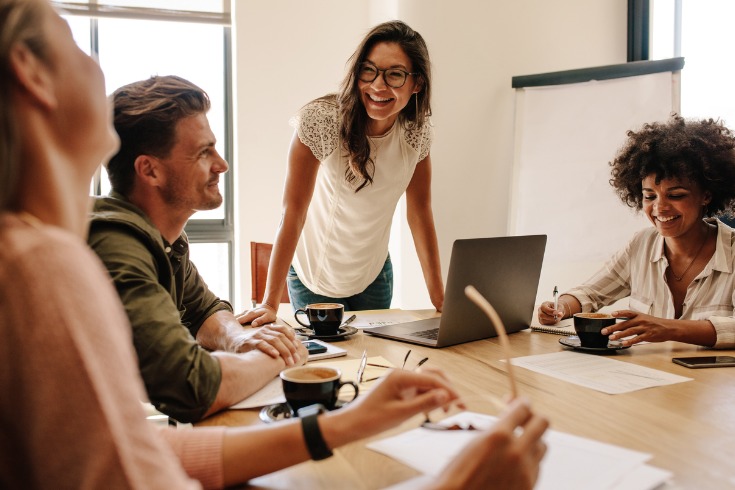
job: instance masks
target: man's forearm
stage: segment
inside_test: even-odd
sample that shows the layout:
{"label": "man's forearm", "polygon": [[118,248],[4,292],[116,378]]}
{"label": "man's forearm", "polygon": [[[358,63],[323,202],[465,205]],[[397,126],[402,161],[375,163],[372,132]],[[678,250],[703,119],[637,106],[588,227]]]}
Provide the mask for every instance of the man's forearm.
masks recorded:
{"label": "man's forearm", "polygon": [[287,366],[281,357],[276,359],[256,350],[241,354],[234,354],[226,352],[213,352],[212,356],[220,362],[221,372],[221,383],[216,397],[213,403],[207,411],[205,417],[229,407],[256,392],[277,376],[279,372]]}
{"label": "man's forearm", "polygon": [[245,328],[240,324],[232,313],[228,311],[218,311],[208,317],[197,332],[196,339],[200,345],[210,350],[218,351],[236,352],[238,348],[246,338]]}

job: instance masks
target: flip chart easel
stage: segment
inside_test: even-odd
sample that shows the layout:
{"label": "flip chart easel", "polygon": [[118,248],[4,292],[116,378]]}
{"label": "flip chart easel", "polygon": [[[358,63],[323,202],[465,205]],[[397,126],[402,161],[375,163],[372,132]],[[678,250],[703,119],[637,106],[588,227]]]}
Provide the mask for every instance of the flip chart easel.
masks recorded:
{"label": "flip chart easel", "polygon": [[508,235],[548,234],[548,241],[539,287],[537,302],[549,300],[555,284],[562,291],[574,286],[591,276],[614,252],[624,246],[635,232],[649,225],[644,216],[636,213],[621,202],[610,185],[610,162],[626,139],[626,131],[639,129],[646,122],[667,120],[672,112],[680,112],[680,72],[684,63],[683,57],[669,60],[647,61],[513,78],[513,86],[516,90],[514,158]]}

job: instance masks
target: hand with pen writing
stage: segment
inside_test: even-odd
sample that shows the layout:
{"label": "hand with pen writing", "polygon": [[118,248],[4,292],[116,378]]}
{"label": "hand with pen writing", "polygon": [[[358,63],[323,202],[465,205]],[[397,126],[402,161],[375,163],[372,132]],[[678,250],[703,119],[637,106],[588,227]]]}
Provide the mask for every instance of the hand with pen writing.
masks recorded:
{"label": "hand with pen writing", "polygon": [[563,294],[554,301],[548,301],[541,303],[537,311],[539,322],[544,325],[553,325],[566,318],[570,318],[576,313],[581,312],[581,306],[575,297],[567,294]]}

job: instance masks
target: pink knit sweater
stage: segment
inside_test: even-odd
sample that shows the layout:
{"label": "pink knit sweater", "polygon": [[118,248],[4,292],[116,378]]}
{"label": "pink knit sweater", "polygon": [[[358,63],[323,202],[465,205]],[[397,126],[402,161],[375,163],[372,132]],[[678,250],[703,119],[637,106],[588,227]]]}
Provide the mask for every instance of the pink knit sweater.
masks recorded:
{"label": "pink knit sweater", "polygon": [[221,487],[223,483],[222,457],[223,429],[166,430],[162,433],[146,421],[140,402],[145,396],[132,346],[131,331],[119,300],[103,267],[81,239],[55,227],[27,225],[14,214],[0,214],[0,391],[0,488],[178,488]]}

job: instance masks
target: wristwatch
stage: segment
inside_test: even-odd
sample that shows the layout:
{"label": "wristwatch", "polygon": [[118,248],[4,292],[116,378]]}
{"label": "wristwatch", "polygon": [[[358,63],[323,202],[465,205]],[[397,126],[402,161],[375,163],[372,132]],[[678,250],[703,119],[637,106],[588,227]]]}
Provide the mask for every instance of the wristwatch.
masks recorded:
{"label": "wristwatch", "polygon": [[298,409],[298,415],[301,420],[303,433],[306,445],[312,459],[316,461],[322,460],[331,457],[333,454],[324,440],[317,419],[318,415],[327,412],[324,406],[319,403]]}

